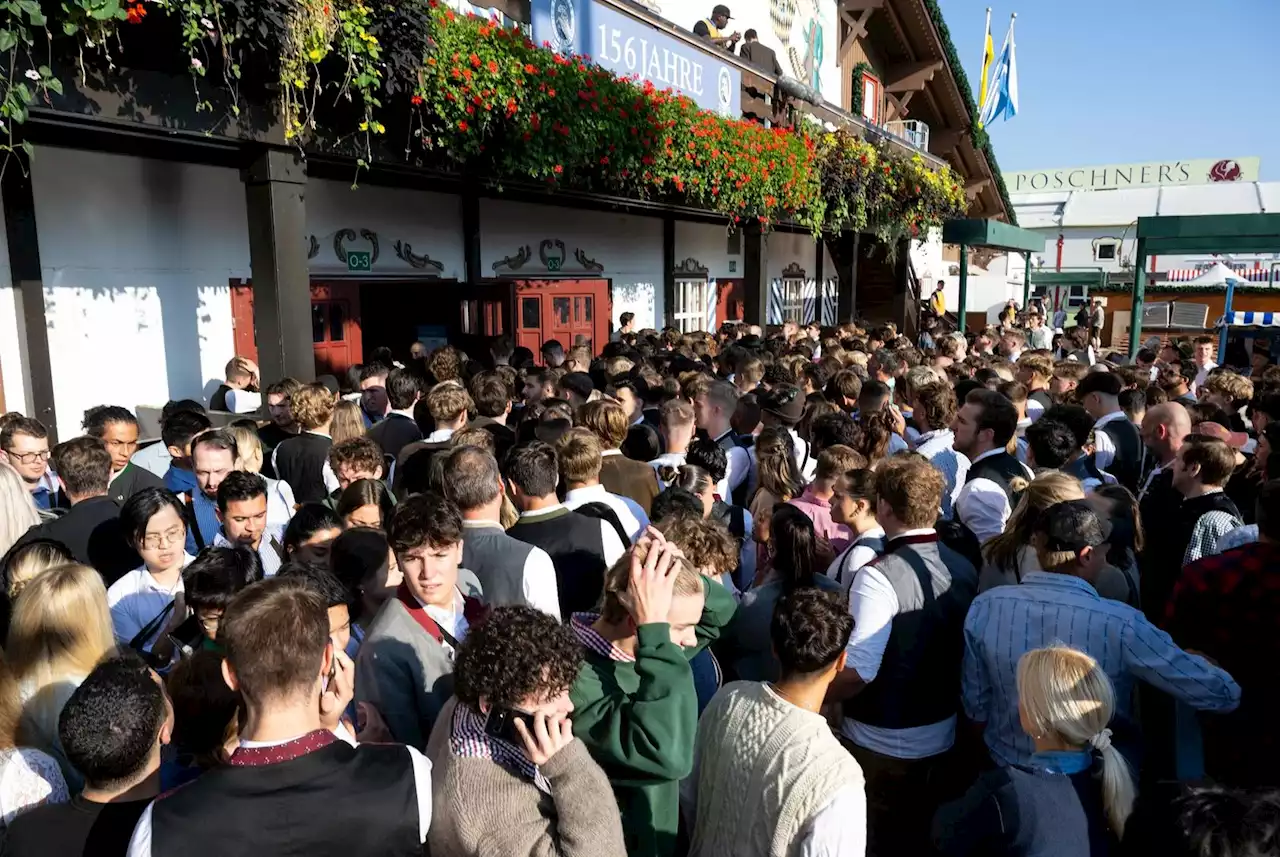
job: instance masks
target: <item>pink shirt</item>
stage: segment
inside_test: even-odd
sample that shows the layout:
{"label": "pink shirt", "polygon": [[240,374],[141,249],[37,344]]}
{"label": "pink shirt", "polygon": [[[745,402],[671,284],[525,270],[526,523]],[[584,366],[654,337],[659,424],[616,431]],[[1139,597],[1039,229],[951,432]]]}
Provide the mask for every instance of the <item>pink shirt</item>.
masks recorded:
{"label": "pink shirt", "polygon": [[832,518],[830,502],[816,497],[811,485],[799,497],[788,502],[801,510],[812,520],[816,535],[829,541],[834,551],[838,554],[845,549],[854,538],[852,531],[844,525],[835,523]]}

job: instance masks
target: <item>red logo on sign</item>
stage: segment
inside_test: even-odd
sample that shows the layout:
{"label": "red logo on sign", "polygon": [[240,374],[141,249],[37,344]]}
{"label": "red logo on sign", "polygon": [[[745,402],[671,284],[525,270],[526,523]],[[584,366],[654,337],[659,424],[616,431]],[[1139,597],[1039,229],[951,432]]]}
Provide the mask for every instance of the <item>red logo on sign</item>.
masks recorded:
{"label": "red logo on sign", "polygon": [[1240,180],[1242,176],[1242,170],[1239,164],[1235,160],[1227,159],[1219,161],[1212,166],[1209,172],[1209,177],[1212,182],[1232,182]]}

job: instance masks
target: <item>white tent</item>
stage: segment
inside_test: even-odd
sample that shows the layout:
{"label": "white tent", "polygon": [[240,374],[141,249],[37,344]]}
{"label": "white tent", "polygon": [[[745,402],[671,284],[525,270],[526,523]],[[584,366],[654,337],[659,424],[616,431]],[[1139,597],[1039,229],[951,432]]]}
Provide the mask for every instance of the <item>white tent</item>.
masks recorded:
{"label": "white tent", "polygon": [[1226,286],[1229,280],[1240,282],[1246,279],[1239,274],[1218,261],[1203,273],[1191,280],[1177,283],[1176,287],[1213,286]]}

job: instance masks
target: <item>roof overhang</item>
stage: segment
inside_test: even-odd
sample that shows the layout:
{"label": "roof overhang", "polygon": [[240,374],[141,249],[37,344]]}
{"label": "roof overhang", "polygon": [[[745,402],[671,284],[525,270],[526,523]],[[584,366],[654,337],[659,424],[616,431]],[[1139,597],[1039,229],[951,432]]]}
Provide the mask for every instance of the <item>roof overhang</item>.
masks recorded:
{"label": "roof overhang", "polygon": [[987,247],[1008,251],[1026,253],[1036,253],[1043,252],[1045,239],[1042,233],[1020,228],[1003,222],[990,219],[959,219],[945,222],[943,226],[943,243],[956,244],[974,247]]}

